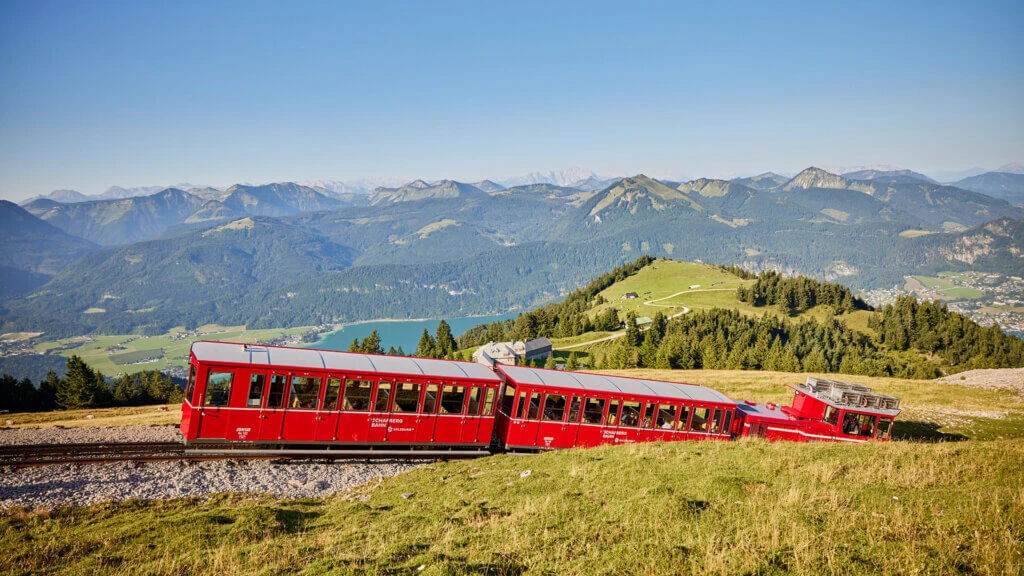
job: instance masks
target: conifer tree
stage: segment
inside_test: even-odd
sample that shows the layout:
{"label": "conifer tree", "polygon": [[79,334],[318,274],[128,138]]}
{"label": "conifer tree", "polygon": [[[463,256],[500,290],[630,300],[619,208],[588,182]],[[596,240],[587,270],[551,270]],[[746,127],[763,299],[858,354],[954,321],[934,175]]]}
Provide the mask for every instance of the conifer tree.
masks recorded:
{"label": "conifer tree", "polygon": [[457,348],[457,346],[449,325],[443,318],[439,323],[436,333],[437,354],[441,357],[449,357]]}
{"label": "conifer tree", "polygon": [[545,362],[544,367],[548,369],[555,369],[557,366],[557,362],[553,354],[547,358]]}
{"label": "conifer tree", "polygon": [[415,355],[422,358],[432,358],[436,357],[437,344],[434,338],[429,334],[428,330],[424,328],[419,341]]}
{"label": "conifer tree", "polygon": [[572,351],[569,356],[566,362],[565,369],[570,371],[577,370],[579,367],[577,355],[575,351]]}

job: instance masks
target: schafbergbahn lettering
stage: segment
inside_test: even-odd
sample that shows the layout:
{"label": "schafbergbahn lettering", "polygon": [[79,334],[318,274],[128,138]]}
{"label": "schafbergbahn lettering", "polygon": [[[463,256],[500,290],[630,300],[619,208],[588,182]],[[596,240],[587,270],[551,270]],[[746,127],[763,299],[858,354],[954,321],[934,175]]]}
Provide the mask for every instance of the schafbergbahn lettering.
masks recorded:
{"label": "schafbergbahn lettering", "polygon": [[476,363],[203,341],[192,345],[181,429],[188,442],[236,440],[258,445],[388,446],[414,448],[536,450],[656,441],[727,440],[749,435],[769,440],[858,442],[889,440],[893,423],[900,412],[899,399],[870,391],[866,386],[810,377],[804,384],[791,385],[795,395],[790,406],[735,400],[704,386],[601,375],[498,365],[493,370]]}

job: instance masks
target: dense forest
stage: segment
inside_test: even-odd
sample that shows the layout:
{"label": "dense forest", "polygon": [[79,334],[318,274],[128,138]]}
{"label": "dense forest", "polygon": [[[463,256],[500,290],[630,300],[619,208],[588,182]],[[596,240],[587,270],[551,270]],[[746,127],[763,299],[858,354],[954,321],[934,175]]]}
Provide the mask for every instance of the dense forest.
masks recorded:
{"label": "dense forest", "polygon": [[834,315],[860,310],[868,310],[872,309],[863,300],[855,296],[849,288],[839,284],[823,282],[804,276],[789,278],[784,277],[775,271],[764,271],[757,275],[754,285],[750,287],[741,287],[737,289],[737,300],[756,306],[777,305],[785,314],[792,315],[806,311],[819,305],[830,306]]}
{"label": "dense forest", "polygon": [[72,356],[66,362],[66,376],[61,377],[52,371],[36,386],[27,378],[19,380],[6,373],[0,379],[0,409],[12,412],[29,412],[68,409],[161,404],[181,402],[183,398],[182,388],[170,377],[158,371],[146,371],[129,375],[123,375],[109,382],[99,372],[92,370],[79,356]]}

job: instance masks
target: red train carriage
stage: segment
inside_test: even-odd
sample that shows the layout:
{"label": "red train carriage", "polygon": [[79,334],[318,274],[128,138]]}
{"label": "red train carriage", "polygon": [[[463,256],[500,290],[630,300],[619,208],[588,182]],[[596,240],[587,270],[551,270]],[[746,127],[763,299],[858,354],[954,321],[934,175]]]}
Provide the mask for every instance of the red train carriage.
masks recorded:
{"label": "red train carriage", "polygon": [[244,441],[267,445],[305,444],[388,445],[468,447],[489,445],[492,436],[496,401],[501,381],[492,371],[476,363],[203,341],[192,344],[181,430],[187,441],[220,440]]}
{"label": "red train carriage", "polygon": [[738,416],[741,435],[766,438],[770,440],[863,442],[871,439],[885,441],[889,440],[894,419],[900,413],[899,400],[893,397],[872,392],[867,386],[810,377],[804,385],[791,386],[795,392],[793,406],[781,406],[749,402],[739,405]]}
{"label": "red train carriage", "polygon": [[736,402],[714,390],[700,386],[581,373],[498,365],[494,367],[504,382],[504,390],[496,421],[496,436],[505,449],[544,449],[663,440],[668,441],[702,439],[729,440],[732,434]]}

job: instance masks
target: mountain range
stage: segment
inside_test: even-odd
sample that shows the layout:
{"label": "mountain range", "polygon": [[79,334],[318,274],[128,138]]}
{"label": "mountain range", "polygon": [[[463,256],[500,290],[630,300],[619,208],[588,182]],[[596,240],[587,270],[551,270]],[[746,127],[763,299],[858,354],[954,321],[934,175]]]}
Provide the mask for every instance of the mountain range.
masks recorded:
{"label": "mountain range", "polygon": [[[604,270],[644,253],[809,275],[862,288],[893,286],[909,273],[972,269],[1020,274],[1024,233],[1024,208],[981,192],[936,183],[907,172],[836,174],[810,167],[789,179],[774,173],[731,180],[704,178],[681,183],[661,181],[641,174],[615,180],[596,190],[547,182],[505,186],[494,182],[416,181],[347,197],[345,192],[293,183],[233,186],[227,189],[166,189],[145,197],[66,203],[40,198],[21,208],[6,202],[0,222],[11,233],[4,241],[20,253],[1,262],[26,280],[3,287],[0,329],[63,333],[157,331],[212,322],[264,326],[337,322],[373,318],[479,314],[520,308],[550,301]],[[544,176],[576,183],[597,177],[580,173]]]}

